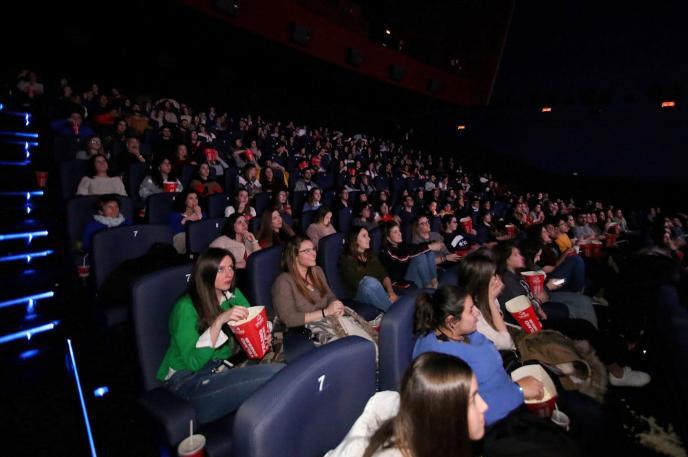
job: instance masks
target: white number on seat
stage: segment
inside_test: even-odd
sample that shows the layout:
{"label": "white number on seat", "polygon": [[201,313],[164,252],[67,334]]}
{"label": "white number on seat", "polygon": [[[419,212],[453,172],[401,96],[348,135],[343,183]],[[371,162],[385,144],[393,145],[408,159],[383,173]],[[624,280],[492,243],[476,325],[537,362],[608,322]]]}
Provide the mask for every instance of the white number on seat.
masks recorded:
{"label": "white number on seat", "polygon": [[187,283],[191,280],[190,279],[191,274],[186,274],[186,281]]}
{"label": "white number on seat", "polygon": [[134,230],[133,233],[135,238],[138,234],[138,230]]}
{"label": "white number on seat", "polygon": [[319,391],[322,392],[324,383],[326,377],[325,375],[321,375],[318,379],[319,385]]}

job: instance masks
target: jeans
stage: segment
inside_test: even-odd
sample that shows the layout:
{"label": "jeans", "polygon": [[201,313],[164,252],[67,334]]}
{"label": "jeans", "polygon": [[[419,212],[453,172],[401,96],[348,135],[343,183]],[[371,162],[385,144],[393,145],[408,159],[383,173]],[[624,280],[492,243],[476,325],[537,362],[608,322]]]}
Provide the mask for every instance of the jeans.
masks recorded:
{"label": "jeans", "polygon": [[433,279],[437,278],[437,271],[434,252],[429,251],[415,257],[410,260],[404,279],[414,283],[419,288],[423,288],[429,285]]}
{"label": "jeans", "polygon": [[252,365],[238,368],[226,369],[220,372],[213,372],[214,368],[222,364],[218,361],[211,361],[197,372],[185,371],[177,371],[166,383],[166,387],[191,403],[198,414],[200,423],[205,424],[218,419],[238,409],[240,405],[271,377],[284,367],[284,364],[276,363]]}
{"label": "jeans", "polygon": [[384,312],[392,305],[392,303],[388,296],[386,291],[380,281],[373,277],[369,276],[364,276],[359,282],[356,295],[354,298],[355,301],[372,305]]}
{"label": "jeans", "polygon": [[583,319],[588,321],[596,328],[598,328],[598,320],[593,306],[592,299],[586,295],[567,291],[554,291],[549,293],[550,299],[555,302],[559,302],[565,304],[569,311],[569,318]]}
{"label": "jeans", "polygon": [[575,292],[582,292],[585,286],[585,280],[586,270],[584,261],[582,257],[577,255],[568,257],[557,267],[553,270],[549,276],[552,278],[565,279],[566,281],[563,286],[563,289]]}

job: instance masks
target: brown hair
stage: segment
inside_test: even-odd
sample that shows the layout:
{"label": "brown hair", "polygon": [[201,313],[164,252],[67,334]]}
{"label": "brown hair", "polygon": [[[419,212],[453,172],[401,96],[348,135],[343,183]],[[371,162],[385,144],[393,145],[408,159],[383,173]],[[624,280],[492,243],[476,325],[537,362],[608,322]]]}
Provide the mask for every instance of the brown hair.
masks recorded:
{"label": "brown hair", "polygon": [[425,457],[446,456],[467,457],[471,455],[471,446],[468,428],[468,410],[470,391],[473,374],[471,368],[462,360],[452,356],[431,352],[422,354],[414,361],[405,374],[401,384],[399,410],[396,416],[384,422],[371,437],[362,457],[372,457],[378,450],[393,447],[398,448],[403,455],[411,457]]}
{"label": "brown hair", "polygon": [[489,292],[490,282],[496,271],[496,264],[492,257],[490,249],[482,248],[465,257],[460,263],[458,277],[459,283],[465,287],[468,294],[472,297],[475,304],[481,312],[486,321],[494,328],[489,300]]}
{"label": "brown hair", "polygon": [[[465,290],[457,286],[443,286],[438,289],[432,294],[426,293],[422,293],[417,296],[415,305],[414,328],[414,332],[417,336],[421,336],[431,331],[434,331],[442,326],[449,315],[459,319],[464,310],[465,300],[467,294]],[[443,333],[438,339],[447,340]]]}
{"label": "brown hair", "polygon": [[[215,288],[215,280],[218,273],[218,269],[220,264],[225,257],[229,257],[232,261],[232,266],[236,269],[236,262],[232,253],[226,250],[218,248],[209,248],[199,256],[194,266],[189,282],[188,293],[197,312],[198,316],[198,332],[202,333],[209,328],[221,312]],[[234,290],[235,277],[230,287],[230,291]]]}
{"label": "brown hair", "polygon": [[[295,236],[288,241],[284,249],[282,260],[282,268],[292,276],[299,292],[311,303],[315,303],[315,301],[311,296],[307,287],[306,281],[300,275],[297,268],[297,259],[301,244],[306,241],[311,241],[307,237]],[[328,291],[328,286],[315,271],[315,267],[308,267],[306,271],[306,278],[310,281],[321,296],[325,296]]]}
{"label": "brown hair", "polygon": [[276,209],[265,209],[261,217],[261,223],[257,238],[259,240],[262,247],[269,247],[274,245],[281,244],[285,241],[294,237],[295,233],[291,227],[283,220],[283,226],[277,234],[272,230],[272,212],[280,212]]}

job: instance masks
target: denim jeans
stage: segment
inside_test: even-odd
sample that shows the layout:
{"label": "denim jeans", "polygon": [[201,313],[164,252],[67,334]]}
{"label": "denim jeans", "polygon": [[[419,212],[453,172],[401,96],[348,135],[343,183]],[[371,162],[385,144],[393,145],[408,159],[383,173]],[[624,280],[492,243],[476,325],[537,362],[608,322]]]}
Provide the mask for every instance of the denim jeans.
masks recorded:
{"label": "denim jeans", "polygon": [[404,279],[414,283],[419,288],[423,288],[431,283],[432,279],[437,278],[437,270],[435,262],[435,254],[431,250],[415,257],[410,260]]}
{"label": "denim jeans", "polygon": [[598,321],[591,298],[586,295],[578,293],[566,291],[554,291],[549,293],[550,300],[565,304],[569,310],[569,318],[583,319],[591,323],[596,328],[598,328]]}
{"label": "denim jeans", "polygon": [[191,403],[198,414],[200,423],[205,424],[218,419],[238,409],[240,405],[271,377],[285,366],[279,363],[261,364],[229,369],[219,372],[213,372],[214,368],[221,364],[219,361],[211,361],[197,372],[185,371],[177,371],[166,383],[166,387]]}
{"label": "denim jeans", "polygon": [[549,276],[553,278],[565,279],[566,281],[563,286],[563,289],[575,292],[582,292],[585,286],[585,277],[586,273],[585,264],[583,258],[577,255],[568,257],[557,267],[553,270]]}
{"label": "denim jeans", "polygon": [[386,291],[380,281],[373,277],[369,276],[364,276],[359,282],[356,295],[354,298],[355,301],[372,305],[384,312],[392,305],[392,303],[388,296]]}

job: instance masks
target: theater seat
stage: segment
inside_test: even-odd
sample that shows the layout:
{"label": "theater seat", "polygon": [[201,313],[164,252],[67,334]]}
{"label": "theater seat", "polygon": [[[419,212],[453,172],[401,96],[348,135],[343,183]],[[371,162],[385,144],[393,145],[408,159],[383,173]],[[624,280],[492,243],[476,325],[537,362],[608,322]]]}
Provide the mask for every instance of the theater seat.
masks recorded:
{"label": "theater seat", "polygon": [[369,231],[370,243],[370,249],[373,254],[379,256],[382,242],[382,231],[380,227],[375,227]]}
{"label": "theater seat", "polygon": [[317,263],[323,270],[326,276],[330,288],[337,297],[367,320],[373,320],[380,312],[380,310],[371,305],[361,303],[354,301],[347,292],[341,278],[339,268],[339,262],[344,253],[344,239],[342,233],[336,233],[320,239],[318,247]]}
{"label": "theater seat", "polygon": [[[67,203],[67,228],[69,245],[67,251],[72,255],[76,255],[76,250],[77,242],[81,241],[83,233],[85,227],[93,218],[96,202],[99,196],[83,196],[71,199]],[[127,220],[132,221],[133,217],[132,201],[127,197],[118,196],[120,203],[120,212]]]}
{"label": "theater seat", "polygon": [[[172,244],[172,232],[170,227],[166,225],[132,225],[134,226],[118,227],[96,233],[93,238],[92,247],[92,268],[94,275],[96,290],[100,289],[104,281],[113,270],[124,261],[142,256],[147,253],[155,243]],[[104,310],[106,325],[112,326],[126,321],[129,316],[128,303],[110,303]]]}
{"label": "theater seat", "polygon": [[162,383],[156,379],[157,371],[169,345],[168,318],[177,299],[185,293],[192,268],[191,263],[161,270],[143,277],[134,284],[132,296],[132,315],[137,351],[145,393],[140,397],[139,402],[147,418],[160,434],[160,438],[170,455],[176,454],[175,446],[188,435],[189,420],[194,421],[196,431],[206,437],[206,455],[210,457],[231,455],[231,434],[234,418],[233,414],[223,417],[212,423],[198,427],[198,416],[190,403],[163,387]]}
{"label": "theater seat", "polygon": [[341,208],[335,212],[335,221],[337,230],[342,233],[348,233],[351,227],[353,221],[352,208],[350,207]]}
{"label": "theater seat", "polygon": [[248,300],[253,305],[266,307],[266,311],[271,318],[274,314],[272,299],[272,285],[276,278],[281,272],[281,259],[284,246],[278,245],[255,252],[248,257],[246,269],[247,277],[247,283],[242,289],[246,294]]}
{"label": "theater seat", "polygon": [[214,219],[205,219],[186,224],[186,245],[187,253],[193,256],[206,250],[211,242],[219,236],[225,223],[225,218],[216,218]]}
{"label": "theater seat", "polygon": [[170,215],[173,211],[174,206],[176,199],[180,197],[181,193],[172,193],[165,192],[161,193],[155,194],[149,196],[146,202],[147,209],[146,212],[149,225],[150,224],[168,224]]}
{"label": "theater seat", "polygon": [[224,218],[224,211],[226,207],[232,205],[232,199],[230,195],[226,193],[212,194],[208,199],[208,217],[213,219],[218,218]]}
{"label": "theater seat", "polygon": [[289,364],[242,404],[235,417],[232,444],[232,455],[244,457],[289,456],[311,457],[322,456],[325,452],[339,444],[363,410],[367,400],[375,393],[375,349],[372,343],[360,337],[351,336],[327,344],[308,353]]}
{"label": "theater seat", "polygon": [[428,289],[415,289],[399,298],[386,312],[381,322],[379,338],[379,390],[398,390],[402,378],[412,359],[412,354],[415,341],[413,330],[415,303],[416,297],[423,292],[433,292]]}

